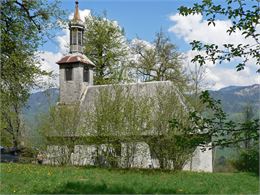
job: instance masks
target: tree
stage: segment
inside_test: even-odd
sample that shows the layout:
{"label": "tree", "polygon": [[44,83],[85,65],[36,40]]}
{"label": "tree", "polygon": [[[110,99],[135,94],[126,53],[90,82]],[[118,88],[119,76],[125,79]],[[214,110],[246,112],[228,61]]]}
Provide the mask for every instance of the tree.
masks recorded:
{"label": "tree", "polygon": [[79,136],[82,136],[83,126],[81,119],[82,114],[83,114],[80,110],[79,105],[62,105],[51,107],[48,113],[42,116],[41,117],[41,121],[38,127],[39,132],[43,137],[45,147],[49,145],[54,145],[58,146],[58,154],[57,151],[49,151],[51,156],[54,155],[54,157],[49,159],[51,163],[67,164],[71,164],[71,155],[74,151],[74,147],[79,140]]}
{"label": "tree", "polygon": [[122,28],[115,22],[108,20],[105,15],[103,16],[92,16],[86,19],[85,43],[86,47],[84,52],[96,66],[95,70],[94,81],[97,85],[118,82],[124,79],[124,65],[125,59],[128,53],[126,40],[124,36],[124,32]]}
{"label": "tree", "polygon": [[188,69],[189,74],[188,76],[191,84],[191,88],[192,92],[191,94],[194,94],[195,97],[198,97],[200,93],[205,86],[206,84],[205,80],[206,72],[206,67],[201,66],[197,63],[194,63],[194,67],[193,68],[190,64],[188,65],[189,71]]}
{"label": "tree", "polygon": [[237,170],[241,171],[252,172],[259,175],[259,142],[256,144],[251,148],[246,150],[242,150],[239,155],[238,159],[233,162],[233,164]]}
{"label": "tree", "polygon": [[[133,155],[136,151],[136,145],[142,138],[141,133],[146,131],[150,128],[149,116],[151,115],[150,102],[145,96],[137,96],[137,94],[133,93],[133,87],[130,85],[112,85],[106,88],[100,88],[99,92],[95,96],[95,100],[92,105],[88,106],[85,115],[85,125],[87,127],[85,134],[92,135],[92,143],[96,144],[97,149],[96,152],[95,157],[97,157],[96,165],[102,166],[102,162],[99,160],[102,155],[106,160],[109,166],[117,167],[121,165],[124,167],[130,167],[134,165],[134,159]],[[103,144],[107,147],[102,147]]]}
{"label": "tree", "polygon": [[[247,123],[251,121],[254,117],[253,108],[251,104],[249,102],[246,106],[245,104],[244,111],[244,122]],[[248,134],[248,131],[245,131],[244,134],[245,139],[244,143],[244,147],[245,149],[249,149],[250,147],[250,142],[252,142],[252,140],[250,140],[250,138]]]}
{"label": "tree", "polygon": [[151,105],[151,111],[155,113],[149,117],[152,122],[151,127],[153,134],[146,139],[154,156],[158,159],[160,168],[164,169],[181,170],[185,164],[192,155],[195,150],[201,143],[203,138],[205,143],[209,143],[211,141],[205,139],[201,136],[199,131],[195,128],[194,121],[190,120],[187,106],[184,97],[182,97],[173,85],[171,86],[167,86],[161,87],[156,89],[154,97],[152,97],[153,101]]}
{"label": "tree", "polygon": [[1,78],[0,87],[1,105],[1,133],[3,133],[7,136],[11,137],[11,145],[17,148],[20,144],[21,128],[21,109],[25,104],[29,96],[29,92],[33,87],[37,86],[36,79],[41,76],[50,74],[40,68],[39,63],[39,59],[36,54],[39,46],[44,43],[45,38],[50,36],[49,30],[58,27],[58,19],[62,19],[63,13],[58,7],[58,1],[54,1],[53,3],[47,3],[43,0],[35,1],[31,1],[25,0],[21,1],[17,0],[5,0],[1,2],[1,21],[0,25],[1,29]]}
{"label": "tree", "polygon": [[[180,14],[186,16],[192,14],[202,14],[207,18],[208,24],[215,26],[216,17],[218,16],[229,19],[233,24],[227,29],[227,33],[230,35],[237,32],[241,34],[246,39],[254,40],[254,44],[240,44],[236,45],[228,43],[219,46],[215,44],[204,44],[199,41],[195,40],[191,43],[193,50],[201,51],[205,51],[205,55],[196,55],[191,62],[197,62],[201,65],[205,64],[207,60],[208,60],[214,63],[221,63],[224,61],[230,61],[237,57],[241,59],[240,63],[236,67],[237,71],[243,70],[249,58],[255,59],[258,66],[260,63],[260,53],[259,34],[257,27],[260,17],[259,1],[251,1],[249,5],[245,0],[226,0],[226,4],[217,4],[210,0],[204,0],[200,3],[196,3],[190,8],[183,6],[179,8]],[[220,101],[216,101],[209,97],[208,91],[201,94],[202,102],[206,104],[209,109],[213,111],[213,117],[204,118],[201,116],[196,120],[202,122],[201,124],[197,124],[200,129],[204,129],[213,136],[217,138],[213,143],[213,146],[227,146],[239,143],[246,142],[246,140],[259,140],[259,120],[257,119],[248,120],[237,124],[230,120],[228,120],[226,115],[220,107]],[[197,117],[198,112],[190,113]],[[260,72],[259,68],[257,72]]]}
{"label": "tree", "polygon": [[[260,12],[259,1],[257,0],[248,1],[244,0],[226,0],[226,4],[218,4],[211,0],[204,0],[200,3],[196,3],[190,8],[182,6],[179,9],[180,14],[186,16],[192,14],[201,14],[207,18],[208,24],[215,26],[216,17],[218,16],[229,19],[233,23],[227,30],[228,35],[235,33],[240,33],[246,39],[251,40],[255,43],[249,44],[240,44],[236,45],[234,44],[226,43],[220,46],[215,44],[204,44],[199,41],[194,40],[191,44],[193,50],[201,51],[205,51],[207,55],[197,55],[193,58],[192,62],[197,62],[201,65],[205,64],[207,60],[209,60],[214,63],[221,63],[224,61],[230,61],[235,58],[240,58],[241,60],[236,66],[237,71],[243,70],[246,65],[247,61],[251,58],[255,59],[257,65],[260,65],[260,52],[259,31],[256,29],[259,24],[260,16]],[[260,72],[260,69],[257,70]]]}
{"label": "tree", "polygon": [[[254,172],[259,175],[259,139],[252,139],[251,134],[252,129],[251,122],[254,118],[254,116],[252,104],[249,103],[244,106],[244,110],[243,114],[244,116],[243,122],[244,120],[244,125],[243,132],[241,132],[241,137],[245,139],[242,143],[238,143],[237,145],[239,149],[239,157],[234,162],[233,160],[233,164],[236,168],[237,169],[241,171],[247,171]],[[258,132],[260,130],[259,126],[258,128]]]}
{"label": "tree", "polygon": [[[236,123],[233,121],[228,119],[227,115],[222,109],[220,100],[215,100],[209,96],[208,91],[203,91],[200,96],[200,101],[206,106],[206,110],[202,112],[198,112],[197,110],[193,110],[189,112],[189,117],[191,121],[194,121],[194,126],[191,128],[195,128],[200,131],[202,135],[209,138],[214,137],[212,141],[212,147],[220,146],[223,147],[243,143],[247,140],[255,141],[259,140],[260,126],[259,119],[248,120],[244,122]],[[201,145],[207,144],[202,140]],[[178,119],[176,123],[178,125]]]}
{"label": "tree", "polygon": [[186,84],[186,79],[183,72],[181,61],[181,54],[177,50],[176,45],[172,44],[169,38],[161,31],[157,33],[154,41],[152,45],[146,43],[142,41],[135,41],[132,45],[132,51],[135,59],[131,61],[130,66],[132,68],[137,72],[136,77],[142,81],[146,82],[149,81],[164,81],[169,80],[174,82],[178,86],[183,88]]}
{"label": "tree", "polygon": [[188,63],[187,73],[188,77],[189,89],[189,94],[187,97],[188,100],[190,105],[197,111],[205,109],[201,102],[199,98],[200,94],[202,91],[208,84],[206,81],[206,72],[207,70],[205,66],[201,66],[197,63],[191,63],[193,64]]}

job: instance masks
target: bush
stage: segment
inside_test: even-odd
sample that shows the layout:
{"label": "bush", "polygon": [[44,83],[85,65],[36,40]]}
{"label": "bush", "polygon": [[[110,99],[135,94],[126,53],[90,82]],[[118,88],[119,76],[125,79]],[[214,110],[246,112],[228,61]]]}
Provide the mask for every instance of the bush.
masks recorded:
{"label": "bush", "polygon": [[238,159],[239,160],[234,161],[233,164],[236,169],[240,171],[244,171],[253,172],[259,175],[259,151],[258,147],[253,147],[255,148],[248,149],[241,151],[240,155]]}

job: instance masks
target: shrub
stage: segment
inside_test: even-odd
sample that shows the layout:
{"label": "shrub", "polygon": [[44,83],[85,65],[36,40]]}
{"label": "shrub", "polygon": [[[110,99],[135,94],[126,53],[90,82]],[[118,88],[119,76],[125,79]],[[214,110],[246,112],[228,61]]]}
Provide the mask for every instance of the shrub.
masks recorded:
{"label": "shrub", "polygon": [[238,170],[240,171],[244,171],[253,172],[259,175],[259,151],[258,147],[253,147],[255,148],[247,149],[242,150],[238,159],[239,160],[233,161],[233,163],[234,167]]}

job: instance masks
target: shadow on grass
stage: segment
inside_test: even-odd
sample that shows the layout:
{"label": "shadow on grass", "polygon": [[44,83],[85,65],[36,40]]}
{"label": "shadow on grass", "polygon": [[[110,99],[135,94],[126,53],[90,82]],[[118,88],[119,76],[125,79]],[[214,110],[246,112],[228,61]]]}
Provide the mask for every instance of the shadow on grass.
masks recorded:
{"label": "shadow on grass", "polygon": [[166,194],[175,194],[177,190],[173,189],[157,189],[153,188],[145,189],[136,189],[132,187],[124,186],[126,185],[115,184],[108,186],[104,183],[95,184],[91,183],[79,182],[69,182],[64,185],[59,187],[59,189],[47,191],[43,191],[39,193],[44,194],[93,194],[134,194],[138,193],[149,194],[157,193]]}

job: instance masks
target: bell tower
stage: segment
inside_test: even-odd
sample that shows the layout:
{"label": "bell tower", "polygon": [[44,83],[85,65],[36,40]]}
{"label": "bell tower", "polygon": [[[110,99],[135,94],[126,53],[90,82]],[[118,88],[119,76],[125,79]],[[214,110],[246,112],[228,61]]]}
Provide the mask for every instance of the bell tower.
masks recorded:
{"label": "bell tower", "polygon": [[87,86],[93,85],[93,68],[95,67],[94,63],[89,60],[83,53],[83,48],[84,42],[83,44],[84,28],[85,30],[84,24],[80,18],[78,4],[79,4],[77,0],[75,2],[75,10],[73,19],[69,22],[70,38],[70,50],[69,54],[65,56],[60,60],[56,63],[59,65],[59,73],[60,95],[60,103],[64,104],[68,104],[75,103],[80,101],[81,96],[87,88]]}
{"label": "bell tower", "polygon": [[75,10],[73,19],[69,22],[70,38],[70,53],[82,53],[83,51],[82,49],[83,43],[84,25],[81,19],[80,18],[78,6],[78,1],[75,1]]}

